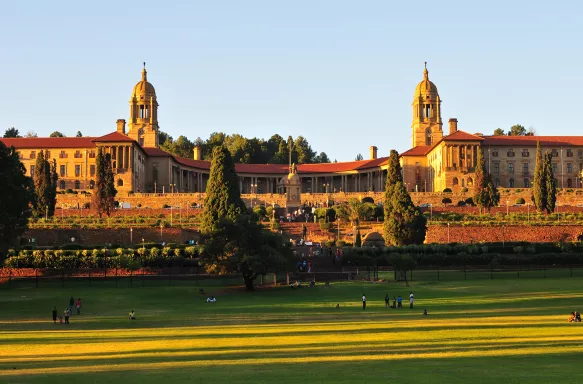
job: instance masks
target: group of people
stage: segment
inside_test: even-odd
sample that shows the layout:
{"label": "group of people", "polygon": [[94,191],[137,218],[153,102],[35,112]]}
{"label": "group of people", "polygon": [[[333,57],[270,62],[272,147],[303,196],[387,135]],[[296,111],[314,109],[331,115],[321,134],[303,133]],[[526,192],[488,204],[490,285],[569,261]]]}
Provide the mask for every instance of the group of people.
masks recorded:
{"label": "group of people", "polygon": [[69,320],[74,307],[76,307],[77,316],[81,314],[81,307],[82,303],[80,297],[76,302],[73,296],[71,296],[69,302],[69,306],[63,311],[63,315],[61,316],[58,315],[57,307],[55,305],[52,311],[52,318],[54,323],[56,324],[58,319],[59,324],[70,324]]}
{"label": "group of people", "polygon": [[568,320],[568,322],[581,322],[581,316],[578,311],[574,311],[576,312],[571,312],[571,314]]}
{"label": "group of people", "polygon": [[[392,306],[391,304],[390,306],[390,298],[388,294],[386,294],[385,297],[385,307],[388,308],[402,308],[402,296],[400,295],[396,296],[398,297],[393,296]],[[409,304],[410,309],[413,309],[414,303],[414,296],[413,292],[410,292],[409,299]]]}

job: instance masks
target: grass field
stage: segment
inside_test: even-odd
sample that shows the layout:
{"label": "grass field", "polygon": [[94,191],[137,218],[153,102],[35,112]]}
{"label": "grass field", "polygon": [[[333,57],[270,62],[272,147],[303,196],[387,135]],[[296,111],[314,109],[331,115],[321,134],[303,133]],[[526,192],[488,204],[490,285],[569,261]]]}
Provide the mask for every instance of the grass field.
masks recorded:
{"label": "grass field", "polygon": [[[157,383],[161,382],[228,383],[425,383],[573,383],[583,381],[583,324],[565,322],[572,310],[583,310],[583,280],[579,278],[539,279],[442,282],[413,282],[409,288],[401,284],[350,282],[292,290],[286,287],[262,289],[250,294],[230,287],[206,287],[207,293],[218,297],[217,304],[207,304],[195,285],[157,287],[109,288],[71,285],[65,288],[24,288],[0,289],[0,383],[58,383],[80,380],[84,383]],[[55,304],[62,313],[71,295],[83,298],[82,316],[72,315],[71,325],[54,325],[51,320],[51,309]],[[384,309],[384,294],[407,296],[412,289],[416,297],[416,308]],[[368,308],[363,312],[360,299],[363,292],[368,296]],[[126,315],[135,308],[138,320],[129,322]],[[421,316],[426,307],[430,316]]]}

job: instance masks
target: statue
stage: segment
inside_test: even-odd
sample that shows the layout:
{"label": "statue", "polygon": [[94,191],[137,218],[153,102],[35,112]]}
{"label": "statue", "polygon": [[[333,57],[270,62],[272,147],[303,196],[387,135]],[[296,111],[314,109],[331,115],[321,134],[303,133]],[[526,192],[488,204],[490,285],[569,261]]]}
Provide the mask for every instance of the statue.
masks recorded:
{"label": "statue", "polygon": [[297,166],[294,162],[291,167],[291,172],[292,174],[296,174],[297,172]]}

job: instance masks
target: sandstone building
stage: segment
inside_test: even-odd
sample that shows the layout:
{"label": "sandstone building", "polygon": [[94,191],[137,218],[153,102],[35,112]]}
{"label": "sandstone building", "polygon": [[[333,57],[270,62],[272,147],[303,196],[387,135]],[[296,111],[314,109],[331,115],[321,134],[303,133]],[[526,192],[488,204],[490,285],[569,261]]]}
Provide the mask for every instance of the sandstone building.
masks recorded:
{"label": "sandstone building", "polygon": [[[510,188],[528,188],[532,183],[535,164],[536,142],[540,142],[543,149],[553,153],[553,165],[558,187],[577,188],[581,186],[580,173],[583,168],[583,136],[488,136],[468,133],[458,129],[457,119],[449,119],[448,134],[443,133],[441,101],[437,88],[429,79],[429,73],[425,67],[422,80],[415,89],[412,107],[412,148],[401,155],[405,183],[409,191],[441,191],[446,187],[458,190],[473,186],[477,152],[483,150],[486,166],[497,185]],[[35,138],[1,139],[5,144],[16,147],[29,174],[33,174],[37,154],[43,150],[48,158],[56,160],[60,189],[91,190],[95,184],[95,159],[100,148],[112,156],[116,187],[120,192],[163,193],[182,193],[205,192],[211,163],[203,160],[199,149],[195,148],[192,158],[184,158],[167,153],[159,148],[158,102],[155,89],[147,78],[145,66],[140,81],[134,86],[130,98],[129,120],[120,119],[114,132],[97,137]],[[388,157],[377,157],[377,147],[371,146],[368,160],[322,164],[299,164],[295,170],[293,180],[298,183],[301,193],[362,192],[383,190]],[[290,170],[287,164],[236,164],[241,194],[285,194]]]}

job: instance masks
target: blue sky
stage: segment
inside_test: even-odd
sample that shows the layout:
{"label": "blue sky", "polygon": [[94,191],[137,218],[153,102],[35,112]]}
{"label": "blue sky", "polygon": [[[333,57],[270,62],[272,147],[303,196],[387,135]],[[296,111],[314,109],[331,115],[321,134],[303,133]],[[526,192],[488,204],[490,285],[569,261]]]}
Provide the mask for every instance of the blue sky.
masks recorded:
{"label": "blue sky", "polygon": [[394,2],[390,1],[214,1],[103,1],[97,2],[59,1],[55,2],[25,1],[3,2],[0,14],[0,130],[14,126],[22,133],[32,130],[45,137],[55,129],[72,136],[79,130],[92,137],[114,131],[116,118],[128,118],[128,102],[133,85],[139,80],[142,62],[147,61],[148,77],[158,91],[160,128],[171,135],[207,138],[211,132],[218,131],[267,138],[276,133],[284,137],[304,135],[316,151],[325,151],[333,160],[350,161],[360,152],[367,158],[369,145],[379,146],[379,156],[385,156],[393,148],[403,151],[411,147],[411,101],[416,84],[421,80],[424,60],[443,100],[442,110],[445,126],[449,117],[458,117],[460,130],[488,133],[499,127],[506,129],[517,123],[534,128],[539,135],[583,135],[582,103],[579,91],[583,90],[581,7],[577,2],[489,1]]}

